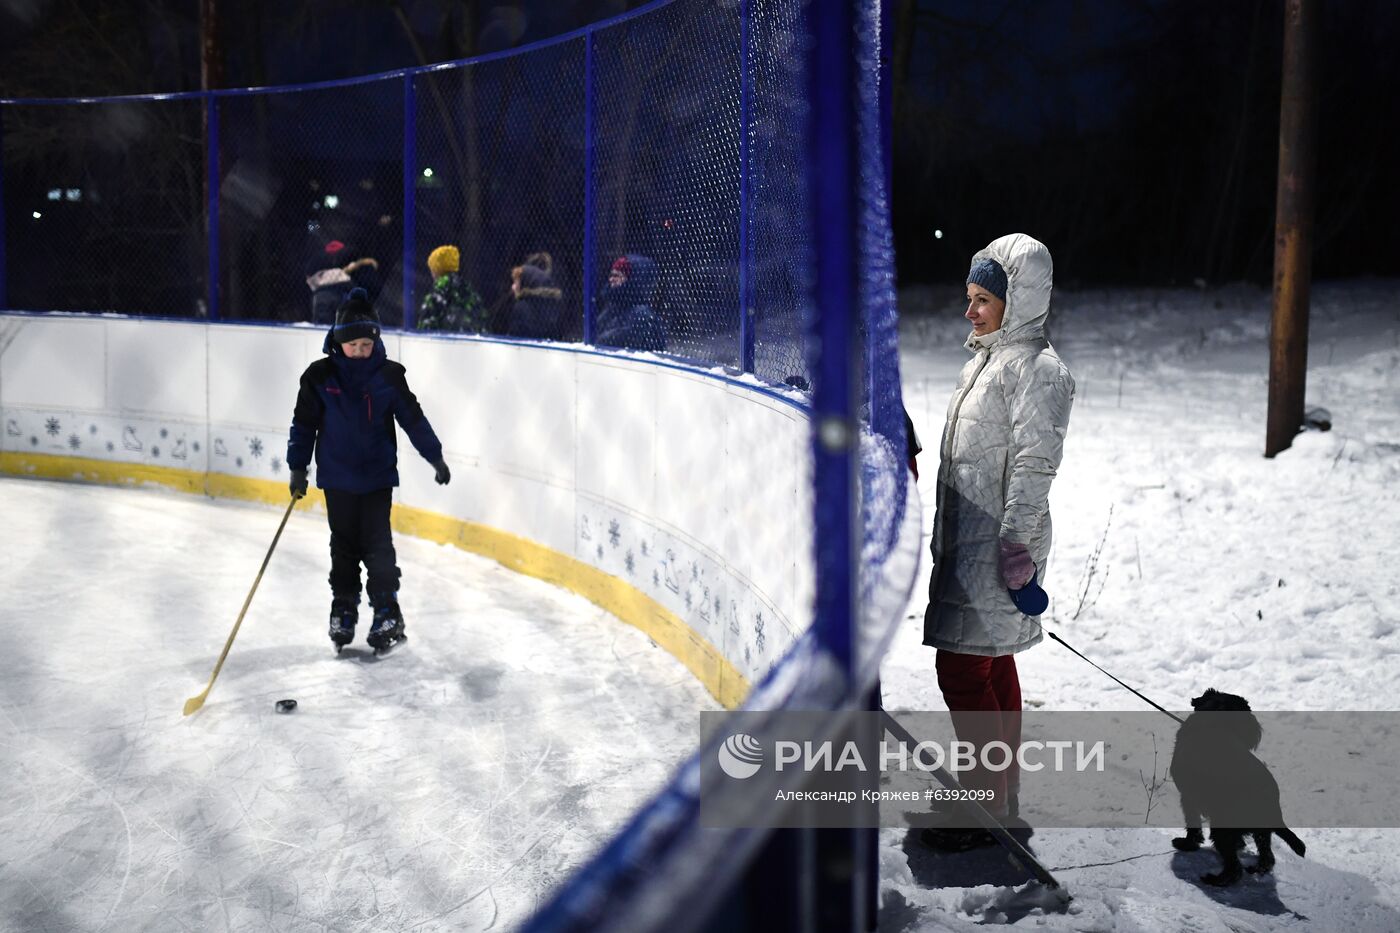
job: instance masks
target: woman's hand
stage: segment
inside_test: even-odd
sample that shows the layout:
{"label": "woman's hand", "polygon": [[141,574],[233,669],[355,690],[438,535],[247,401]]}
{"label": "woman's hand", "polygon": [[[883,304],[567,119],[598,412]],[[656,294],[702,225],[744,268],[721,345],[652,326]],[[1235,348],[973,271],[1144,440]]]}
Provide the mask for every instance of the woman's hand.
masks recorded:
{"label": "woman's hand", "polygon": [[1031,580],[1035,573],[1035,568],[1027,547],[1022,544],[1013,543],[1004,539],[999,542],[1000,556],[1000,571],[1007,588],[1011,590],[1020,590]]}

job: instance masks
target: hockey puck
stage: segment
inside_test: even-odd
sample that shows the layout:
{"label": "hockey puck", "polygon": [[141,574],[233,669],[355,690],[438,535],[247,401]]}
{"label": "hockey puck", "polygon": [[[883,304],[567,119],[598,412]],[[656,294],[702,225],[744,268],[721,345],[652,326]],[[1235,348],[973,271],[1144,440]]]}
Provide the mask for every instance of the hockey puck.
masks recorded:
{"label": "hockey puck", "polygon": [[298,702],[294,699],[281,699],[276,702],[275,707],[277,712],[282,713],[289,713],[295,710]]}

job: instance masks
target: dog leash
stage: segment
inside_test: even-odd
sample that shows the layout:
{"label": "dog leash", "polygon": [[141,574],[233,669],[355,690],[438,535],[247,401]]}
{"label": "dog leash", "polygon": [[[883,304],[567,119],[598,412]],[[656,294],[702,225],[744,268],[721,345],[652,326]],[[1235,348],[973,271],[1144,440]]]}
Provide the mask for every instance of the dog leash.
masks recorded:
{"label": "dog leash", "polygon": [[1047,630],[1046,634],[1052,639],[1058,642],[1079,657],[1146,702],[1153,707],[1167,715],[1179,724],[1184,723],[1182,719],[1148,698],[1137,690],[1131,687],[1083,655],[1054,633]]}

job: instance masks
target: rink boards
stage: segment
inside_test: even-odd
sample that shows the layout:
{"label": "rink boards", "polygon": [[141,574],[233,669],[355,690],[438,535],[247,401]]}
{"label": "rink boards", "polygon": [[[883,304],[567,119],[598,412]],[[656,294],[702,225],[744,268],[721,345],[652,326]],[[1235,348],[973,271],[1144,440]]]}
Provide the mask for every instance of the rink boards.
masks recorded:
{"label": "rink boards", "polygon": [[[408,381],[441,439],[454,479],[442,488],[400,431],[396,530],[468,549],[574,591],[641,629],[683,662],[719,701],[732,708],[809,623],[812,598],[809,418],[801,402],[727,375],[573,345],[552,346],[481,338],[387,334],[388,355],[407,366]],[[323,353],[324,329],[166,321],[105,316],[2,314],[0,318],[0,473],[118,484],[153,484],[199,494],[286,503],[286,440],[301,371]],[[304,507],[323,507],[314,493]]]}

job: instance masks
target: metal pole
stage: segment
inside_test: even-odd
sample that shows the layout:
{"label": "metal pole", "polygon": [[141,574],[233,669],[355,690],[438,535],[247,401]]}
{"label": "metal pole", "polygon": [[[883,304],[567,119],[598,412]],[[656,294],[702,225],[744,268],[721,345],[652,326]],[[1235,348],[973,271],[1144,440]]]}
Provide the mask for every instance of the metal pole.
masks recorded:
{"label": "metal pole", "polygon": [[4,133],[3,122],[5,107],[0,104],[0,310],[8,309],[6,252],[4,188]]}
{"label": "metal pole", "polygon": [[1270,376],[1265,457],[1271,457],[1288,448],[1302,425],[1305,398],[1313,215],[1313,187],[1315,156],[1316,88],[1315,48],[1318,11],[1316,0],[1286,0],[1276,219],[1273,308],[1270,348]]}
{"label": "metal pole", "polygon": [[403,237],[401,258],[402,280],[403,329],[408,332],[414,330],[416,314],[413,283],[416,270],[416,182],[417,178],[416,121],[416,92],[413,73],[404,74],[403,106],[404,110],[403,131],[402,171],[403,187]]}
{"label": "metal pole", "polygon": [[595,284],[594,225],[593,221],[595,180],[594,175],[594,120],[595,110],[594,39],[591,31],[585,35],[584,100],[584,176],[582,285],[583,295],[583,341],[591,345],[595,338]]}
{"label": "metal pole", "polygon": [[752,129],[752,52],[750,34],[751,0],[741,0],[739,9],[741,50],[740,65],[739,189],[738,276],[740,363],[744,372],[753,373],[755,368],[754,306],[752,292],[750,241],[750,140]]}
{"label": "metal pole", "polygon": [[[805,63],[810,107],[806,142],[815,272],[813,299],[816,311],[810,343],[813,380],[813,495],[815,554],[815,628],[819,639],[845,671],[852,689],[856,681],[856,607],[857,541],[856,488],[857,400],[862,390],[856,266],[859,258],[858,217],[858,121],[856,107],[856,37],[862,5],[846,0],[812,0],[806,10],[809,40]],[[815,863],[807,877],[822,880],[807,906],[816,911],[816,930],[857,930],[865,910],[861,847],[856,830],[816,831]]]}
{"label": "metal pole", "polygon": [[200,0],[201,53],[201,82],[205,153],[205,173],[204,180],[206,240],[206,319],[213,321],[219,320],[220,271],[219,260],[219,142],[217,108],[217,99],[208,92],[223,84],[222,57],[219,39],[217,0]]}
{"label": "metal pole", "polygon": [[207,320],[218,321],[221,313],[220,302],[220,131],[218,103],[215,96],[206,91],[204,101],[206,116],[206,177],[207,205],[206,209],[207,237],[207,279],[206,288]]}

